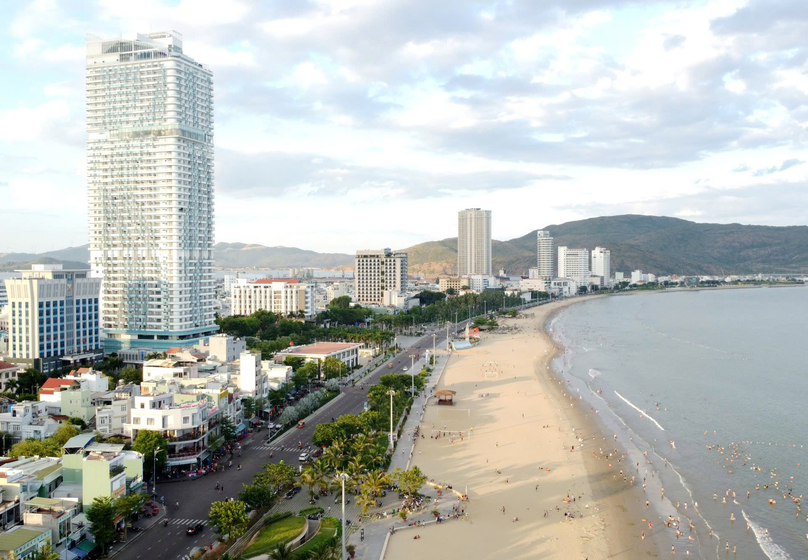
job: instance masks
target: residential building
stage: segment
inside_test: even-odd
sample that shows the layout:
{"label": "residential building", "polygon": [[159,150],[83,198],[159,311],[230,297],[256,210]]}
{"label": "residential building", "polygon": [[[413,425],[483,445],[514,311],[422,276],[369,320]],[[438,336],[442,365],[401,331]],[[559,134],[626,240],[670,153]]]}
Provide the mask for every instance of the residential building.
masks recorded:
{"label": "residential building", "polygon": [[615,283],[619,283],[625,280],[625,277],[623,272],[615,272],[614,279],[615,277]]}
{"label": "residential building", "polygon": [[53,540],[52,530],[48,529],[33,529],[20,526],[16,526],[0,534],[0,554],[11,560],[23,559],[31,557],[34,553]]}
{"label": "residential building", "polygon": [[0,282],[0,313],[8,303],[7,288],[6,290],[5,284]]}
{"label": "residential building", "polygon": [[62,474],[63,482],[56,490],[54,497],[70,497],[81,496],[84,510],[91,507],[93,500],[98,497],[117,498],[124,495],[136,492],[143,484],[143,455],[134,451],[125,451],[123,444],[96,443],[94,434],[79,434],[66,442],[62,450]]}
{"label": "residential building", "polygon": [[547,282],[545,291],[553,296],[560,297],[567,297],[578,294],[578,284],[573,279],[567,278],[555,278],[548,283]]}
{"label": "residential building", "polygon": [[61,459],[53,457],[25,457],[14,459],[7,459],[0,467],[0,529],[4,530],[23,520],[22,504],[38,496],[50,497],[62,481]]}
{"label": "residential building", "polygon": [[86,45],[87,167],[90,259],[94,277],[102,278],[102,342],[106,352],[135,348],[147,348],[160,351],[177,344],[190,344],[219,330],[214,321],[213,241],[214,237],[213,158],[213,82],[211,70],[184,53],[182,35],[173,30],[109,38],[88,36]]}
{"label": "residential building", "polygon": [[210,454],[208,450],[209,434],[209,402],[201,395],[197,401],[179,404],[175,402],[175,393],[135,395],[131,413],[131,422],[124,425],[124,434],[134,440],[140,430],[150,430],[158,432],[169,441],[167,467],[197,465]]}
{"label": "residential building", "polygon": [[611,273],[610,250],[601,247],[597,247],[591,252],[592,264],[591,275],[600,276],[604,279],[603,286],[611,286]]}
{"label": "residential building", "polygon": [[100,433],[106,436],[124,434],[124,427],[130,420],[130,416],[134,393],[133,389],[138,387],[130,385],[121,387],[97,397],[93,396],[93,403],[95,406],[96,428]]}
{"label": "residential building", "polygon": [[162,359],[158,358],[157,359],[147,360],[143,367],[143,380],[165,379],[194,378],[199,377],[199,368],[197,363],[185,360],[173,358]]}
{"label": "residential building", "polygon": [[537,231],[537,271],[538,277],[548,280],[552,279],[554,274],[553,259],[553,239],[550,235],[549,231],[543,230]]}
{"label": "residential building", "polygon": [[218,334],[202,340],[194,347],[200,352],[207,355],[207,360],[226,363],[237,360],[241,353],[247,351],[246,340],[224,334]]}
{"label": "residential building", "polygon": [[[10,326],[10,306],[6,305],[0,308],[0,332],[8,333]],[[4,291],[6,290],[4,280],[0,285]]]}
{"label": "residential building", "polygon": [[587,286],[591,289],[597,288],[598,289],[604,288],[606,285],[606,281],[603,276],[595,275],[593,274],[588,277],[587,282]]}
{"label": "residential building", "polygon": [[336,282],[326,287],[326,303],[330,303],[333,299],[351,294],[352,290],[352,283],[344,282]]}
{"label": "residential building", "polygon": [[0,392],[6,392],[10,391],[9,382],[12,381],[16,382],[20,373],[24,370],[21,366],[3,361],[0,360]]}
{"label": "residential building", "polygon": [[23,505],[23,520],[26,527],[35,530],[50,530],[52,535],[51,545],[54,552],[60,553],[60,557],[65,557],[61,553],[70,548],[72,543],[77,543],[88,532],[88,528],[79,523],[75,519],[81,512],[81,505],[78,498],[66,498],[62,499],[42,497],[35,497],[26,501]]}
{"label": "residential building", "polygon": [[575,281],[577,285],[586,285],[590,274],[589,265],[589,253],[586,248],[569,248],[561,245],[558,249],[558,278],[569,278]]}
{"label": "residential building", "polygon": [[42,429],[32,428],[26,428],[31,425],[38,426],[42,420],[47,419],[49,406],[47,402],[33,401],[22,401],[11,406],[9,411],[0,413],[0,431],[10,434],[14,437],[22,439],[32,438],[43,439],[55,433],[57,427],[54,423],[45,427],[43,423]]}
{"label": "residential building", "polygon": [[231,314],[236,315],[249,315],[259,310],[265,310],[281,316],[303,316],[307,318],[315,317],[314,284],[302,283],[297,279],[260,279],[248,284],[233,285],[231,289]]}
{"label": "residential building", "polygon": [[321,364],[327,357],[334,357],[345,363],[350,369],[358,365],[358,355],[359,349],[364,345],[361,343],[342,343],[324,342],[303,346],[295,347],[275,355],[275,361],[283,363],[287,356],[302,357],[308,362],[313,360]]}
{"label": "residential building", "polygon": [[546,283],[550,283],[547,281],[542,278],[530,278],[526,279],[522,278],[520,282],[519,287],[521,292],[547,292]]}
{"label": "residential building", "polygon": [[453,289],[456,293],[460,291],[464,286],[468,286],[468,282],[467,279],[460,277],[445,276],[441,276],[438,280],[439,292],[445,292],[449,290],[449,289]]}
{"label": "residential building", "polygon": [[459,211],[458,220],[458,276],[466,276],[474,274],[491,276],[492,272],[491,229],[491,211],[476,208]]}
{"label": "residential building", "polygon": [[355,261],[355,301],[363,305],[384,305],[385,292],[401,293],[407,291],[408,281],[408,254],[401,252],[394,252],[388,248],[381,250],[360,250],[356,252]]}
{"label": "residential building", "polygon": [[631,283],[634,284],[641,282],[643,282],[643,275],[644,277],[642,270],[638,269],[631,272]]}
{"label": "residential building", "polygon": [[494,289],[499,287],[499,282],[497,278],[493,276],[481,274],[473,274],[465,278],[467,284],[472,291],[481,292],[487,289]]}
{"label": "residential building", "polygon": [[99,301],[100,279],[90,278],[88,270],[66,270],[57,264],[36,264],[31,270],[21,271],[23,277],[5,280],[11,311],[9,330],[9,361],[38,369],[47,374],[63,366],[78,363],[91,363],[102,358],[99,335]]}
{"label": "residential building", "polygon": [[72,371],[62,379],[74,379],[80,382],[82,386],[86,386],[92,393],[100,392],[109,390],[109,383],[110,379],[103,374],[103,372],[88,367],[86,368],[80,368]]}

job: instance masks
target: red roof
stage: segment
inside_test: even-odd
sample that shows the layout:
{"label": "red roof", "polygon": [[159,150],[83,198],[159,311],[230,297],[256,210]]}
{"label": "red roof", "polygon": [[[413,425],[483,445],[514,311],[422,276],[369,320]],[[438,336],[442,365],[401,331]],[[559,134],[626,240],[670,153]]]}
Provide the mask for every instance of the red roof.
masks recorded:
{"label": "red roof", "polygon": [[89,373],[91,370],[91,368],[80,368],[76,370],[72,370],[69,375],[79,375],[83,373]]}
{"label": "red roof", "polygon": [[277,282],[293,283],[298,283],[301,281],[298,279],[258,279],[251,283],[254,284],[271,284]]}
{"label": "red roof", "polygon": [[323,343],[316,343],[299,348],[290,352],[292,354],[326,355],[337,352],[362,345],[359,343],[337,343],[325,342]]}
{"label": "red roof", "polygon": [[172,347],[167,350],[167,354],[174,354],[178,353],[183,349],[180,347]]}
{"label": "red roof", "polygon": [[72,379],[54,378],[50,378],[45,381],[41,389],[54,389],[63,387],[67,387],[76,382],[77,381]]}
{"label": "red roof", "polygon": [[0,361],[0,370],[3,370],[15,368],[19,368],[20,366],[2,361]]}

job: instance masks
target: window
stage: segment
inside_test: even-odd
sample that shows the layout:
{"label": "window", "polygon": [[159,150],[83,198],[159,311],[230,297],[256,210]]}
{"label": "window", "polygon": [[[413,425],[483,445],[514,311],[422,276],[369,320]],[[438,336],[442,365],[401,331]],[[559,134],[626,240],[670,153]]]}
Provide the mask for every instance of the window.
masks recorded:
{"label": "window", "polygon": [[139,425],[140,423],[141,425],[140,419],[141,421],[140,417],[133,417],[133,424]]}
{"label": "window", "polygon": [[183,424],[189,424],[190,422],[190,417],[186,416],[184,416],[183,419]]}
{"label": "window", "polygon": [[147,418],[147,425],[152,426],[155,424],[154,418]]}

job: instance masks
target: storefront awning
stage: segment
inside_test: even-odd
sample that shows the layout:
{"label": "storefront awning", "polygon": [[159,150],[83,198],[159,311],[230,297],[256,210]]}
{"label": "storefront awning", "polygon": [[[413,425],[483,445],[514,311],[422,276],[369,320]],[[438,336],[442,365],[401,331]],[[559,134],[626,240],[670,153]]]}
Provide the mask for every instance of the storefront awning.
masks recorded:
{"label": "storefront awning", "polygon": [[76,546],[76,548],[78,548],[88,553],[93,551],[95,549],[96,545],[92,542],[85,539],[85,540],[80,541]]}
{"label": "storefront awning", "polygon": [[77,547],[72,548],[67,551],[73,555],[72,559],[73,558],[77,558],[81,559],[85,558],[88,554],[89,553]]}
{"label": "storefront awning", "polygon": [[187,457],[185,458],[170,458],[166,461],[168,466],[177,466],[186,465],[197,464],[197,457]]}
{"label": "storefront awning", "polygon": [[240,432],[246,429],[247,426],[246,426],[244,422],[242,422],[236,427],[236,431],[239,432]]}

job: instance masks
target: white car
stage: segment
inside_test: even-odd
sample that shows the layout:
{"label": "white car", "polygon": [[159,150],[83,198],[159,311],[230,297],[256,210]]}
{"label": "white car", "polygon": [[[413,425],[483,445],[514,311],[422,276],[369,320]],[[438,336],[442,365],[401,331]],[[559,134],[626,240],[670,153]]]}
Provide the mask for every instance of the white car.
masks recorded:
{"label": "white car", "polygon": [[311,457],[309,453],[305,452],[299,455],[299,462],[304,463],[308,463],[311,459]]}
{"label": "white car", "polygon": [[403,367],[403,371],[405,372],[408,371],[408,368],[405,367],[407,366]]}

